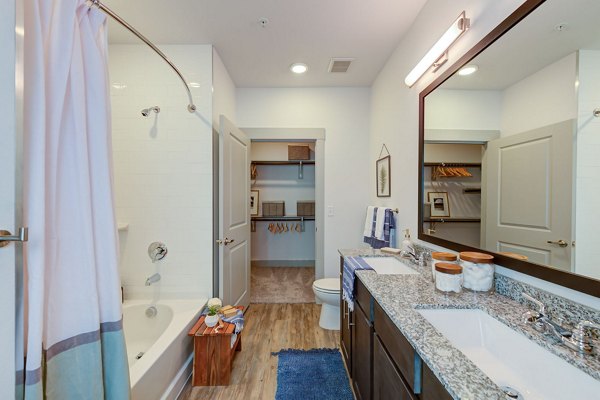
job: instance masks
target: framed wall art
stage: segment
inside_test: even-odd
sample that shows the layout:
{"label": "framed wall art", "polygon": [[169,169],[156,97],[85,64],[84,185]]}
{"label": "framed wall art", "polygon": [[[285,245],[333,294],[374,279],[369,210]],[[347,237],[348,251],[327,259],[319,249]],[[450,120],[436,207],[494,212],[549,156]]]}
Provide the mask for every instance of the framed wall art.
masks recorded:
{"label": "framed wall art", "polygon": [[431,215],[429,216],[432,218],[450,218],[450,209],[448,196],[448,192],[428,192],[428,201],[430,204]]}

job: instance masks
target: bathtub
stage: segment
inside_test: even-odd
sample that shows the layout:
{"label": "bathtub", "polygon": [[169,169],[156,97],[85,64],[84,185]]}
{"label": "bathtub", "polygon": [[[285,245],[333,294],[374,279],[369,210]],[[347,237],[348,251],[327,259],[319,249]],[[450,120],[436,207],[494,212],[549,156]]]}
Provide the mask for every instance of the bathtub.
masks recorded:
{"label": "bathtub", "polygon": [[176,399],[190,375],[192,370],[192,338],[188,337],[187,333],[199,316],[200,312],[207,300],[203,299],[187,299],[185,300],[168,300],[160,301],[155,305],[157,312],[154,317],[146,317],[146,310],[150,305],[147,300],[136,300],[126,301],[123,305],[123,316],[124,332],[127,348],[132,394],[133,400]]}

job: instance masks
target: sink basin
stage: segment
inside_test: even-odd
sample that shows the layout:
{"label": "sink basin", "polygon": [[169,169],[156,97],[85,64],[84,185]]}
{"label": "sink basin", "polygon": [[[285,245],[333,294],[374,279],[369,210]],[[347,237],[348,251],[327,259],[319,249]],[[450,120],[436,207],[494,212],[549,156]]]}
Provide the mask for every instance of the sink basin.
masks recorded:
{"label": "sink basin", "polygon": [[394,257],[363,257],[364,261],[370,266],[379,274],[402,274],[406,275],[411,274],[419,274],[417,271],[407,266],[403,263]]}
{"label": "sink basin", "polygon": [[596,399],[600,397],[600,381],[593,378],[497,320],[481,310],[441,309],[422,309],[417,311],[422,315],[457,348],[500,387],[509,386],[522,394],[524,400],[573,399]]}

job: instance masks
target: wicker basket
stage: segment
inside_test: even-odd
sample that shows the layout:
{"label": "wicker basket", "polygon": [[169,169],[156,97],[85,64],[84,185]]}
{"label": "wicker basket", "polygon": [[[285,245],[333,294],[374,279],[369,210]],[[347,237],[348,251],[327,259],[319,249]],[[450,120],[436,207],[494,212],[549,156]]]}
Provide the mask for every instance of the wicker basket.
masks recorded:
{"label": "wicker basket", "polygon": [[288,160],[293,161],[303,161],[310,160],[310,147],[307,145],[288,145]]}
{"label": "wicker basket", "polygon": [[264,217],[280,217],[285,216],[285,201],[269,201],[262,203],[262,213]]}
{"label": "wicker basket", "polygon": [[315,202],[313,201],[298,201],[297,204],[297,216],[307,217],[311,217],[315,216]]}

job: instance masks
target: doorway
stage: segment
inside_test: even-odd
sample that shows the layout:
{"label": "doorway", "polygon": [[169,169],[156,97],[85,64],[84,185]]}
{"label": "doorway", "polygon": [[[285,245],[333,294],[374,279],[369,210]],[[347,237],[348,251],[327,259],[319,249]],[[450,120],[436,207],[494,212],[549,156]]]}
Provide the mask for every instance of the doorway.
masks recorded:
{"label": "doorway", "polygon": [[253,140],[251,150],[251,195],[250,199],[251,215],[251,303],[311,303],[315,301],[312,285],[315,279],[316,228],[315,223],[315,177],[315,141],[294,142],[280,141]]}
{"label": "doorway", "polygon": [[[260,303],[298,303],[315,302],[312,287],[313,280],[322,278],[324,273],[323,262],[324,147],[325,133],[324,129],[309,129],[241,128],[252,141],[251,166],[251,192],[257,203],[252,211],[251,279],[252,283],[251,302]],[[306,156],[298,157],[291,155],[292,151],[307,149]],[[298,160],[293,158],[308,158],[308,160]]]}

